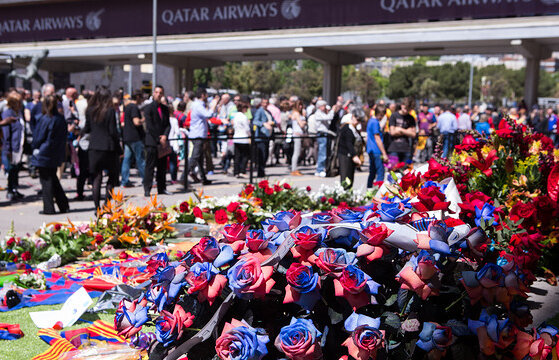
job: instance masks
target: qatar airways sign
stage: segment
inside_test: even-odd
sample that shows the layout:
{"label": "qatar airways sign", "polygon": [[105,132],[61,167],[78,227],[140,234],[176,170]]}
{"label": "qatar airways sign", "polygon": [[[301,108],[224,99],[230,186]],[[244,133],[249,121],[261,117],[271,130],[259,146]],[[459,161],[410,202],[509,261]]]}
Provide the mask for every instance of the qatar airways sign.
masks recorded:
{"label": "qatar airways sign", "polygon": [[[158,34],[165,35],[280,29],[413,22],[428,20],[451,20],[463,18],[489,18],[559,14],[559,0],[271,0],[158,0]],[[56,2],[2,7],[0,13],[0,42],[25,42],[72,39],[147,36],[151,34],[152,0],[69,0]]]}

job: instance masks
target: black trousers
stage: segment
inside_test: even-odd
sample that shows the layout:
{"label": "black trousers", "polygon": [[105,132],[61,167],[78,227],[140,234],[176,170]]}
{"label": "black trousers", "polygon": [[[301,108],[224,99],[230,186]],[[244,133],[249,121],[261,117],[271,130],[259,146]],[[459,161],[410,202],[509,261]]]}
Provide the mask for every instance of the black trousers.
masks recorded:
{"label": "black trousers", "polygon": [[51,214],[55,213],[53,198],[56,202],[60,211],[65,213],[69,208],[68,200],[56,174],[57,168],[38,167],[40,181],[42,189],[43,207],[43,212],[47,214]]}
{"label": "black trousers", "polygon": [[101,188],[104,170],[108,171],[108,178],[106,184],[105,201],[108,199],[114,187],[118,184],[119,176],[119,164],[118,153],[115,151],[89,150],[89,159],[90,171],[93,178],[93,185],[92,194],[94,203],[97,209],[100,208],[101,194]]}
{"label": "black trousers", "polygon": [[[338,155],[339,166],[340,180],[343,186],[347,189],[353,187],[355,169],[355,165],[351,158],[347,156],[343,155]],[[348,186],[347,183],[343,182],[348,178],[350,182]]]}
{"label": "black trousers", "polygon": [[257,176],[260,177],[265,177],[265,167],[268,155],[268,141],[262,141],[260,142],[256,142],[256,156],[257,172]]}
{"label": "black trousers", "polygon": [[235,143],[234,160],[234,175],[242,174],[246,174],[246,168],[249,157],[250,149],[250,145],[241,143]]}
{"label": "black trousers", "polygon": [[188,168],[188,174],[192,173],[197,166],[198,166],[200,178],[203,180],[206,180],[206,176],[204,168],[204,140],[200,139],[196,140],[192,140],[192,151],[191,155],[189,159]]}
{"label": "black trousers", "polygon": [[77,195],[81,197],[84,196],[84,187],[87,180],[90,176],[89,169],[89,161],[88,152],[78,147],[79,170],[79,174],[76,181]]}
{"label": "black trousers", "polygon": [[156,177],[158,193],[163,193],[166,189],[166,179],[167,157],[159,158],[158,153],[157,147],[147,146],[145,147],[146,154],[145,173],[143,182],[144,188],[145,193],[149,193],[153,184],[153,180],[155,168],[157,167],[157,172]]}

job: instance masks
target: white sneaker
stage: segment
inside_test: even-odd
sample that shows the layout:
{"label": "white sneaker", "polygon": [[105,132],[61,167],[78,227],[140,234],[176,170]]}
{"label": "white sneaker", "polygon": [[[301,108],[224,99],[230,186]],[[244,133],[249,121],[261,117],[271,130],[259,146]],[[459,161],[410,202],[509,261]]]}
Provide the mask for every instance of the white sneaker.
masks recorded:
{"label": "white sneaker", "polygon": [[319,173],[319,176],[323,178],[327,177],[326,176],[326,173],[327,172],[323,171]]}
{"label": "white sneaker", "polygon": [[315,177],[320,177],[320,173],[316,172],[314,174]]}

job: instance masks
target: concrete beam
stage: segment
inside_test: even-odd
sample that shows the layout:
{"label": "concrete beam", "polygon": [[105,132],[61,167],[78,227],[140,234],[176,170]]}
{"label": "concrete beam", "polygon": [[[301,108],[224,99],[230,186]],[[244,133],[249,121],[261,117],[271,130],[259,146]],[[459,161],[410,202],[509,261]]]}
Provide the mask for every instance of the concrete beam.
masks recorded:
{"label": "concrete beam", "polygon": [[350,53],[328,50],[320,48],[311,48],[305,47],[302,52],[305,56],[323,64],[344,65],[361,63],[365,60],[363,56]]}
{"label": "concrete beam", "polygon": [[323,97],[325,101],[330,104],[334,104],[336,100],[337,96],[341,95],[342,65],[324,64],[323,67]]}
{"label": "concrete beam", "polygon": [[[204,58],[177,55],[165,54],[161,54],[157,53],[157,59],[159,63],[170,66],[175,67],[189,68],[194,69],[212,67],[224,65],[223,61]],[[151,54],[146,54],[145,61],[151,61]]]}
{"label": "concrete beam", "polygon": [[45,60],[40,67],[40,70],[45,70],[51,72],[60,72],[75,73],[93,71],[103,70],[106,66],[104,64],[94,63],[75,61],[62,61],[45,59]]}
{"label": "concrete beam", "polygon": [[543,59],[551,57],[552,51],[548,47],[528,38],[527,40],[521,40],[521,43],[518,45],[513,45],[516,51],[528,59]]}

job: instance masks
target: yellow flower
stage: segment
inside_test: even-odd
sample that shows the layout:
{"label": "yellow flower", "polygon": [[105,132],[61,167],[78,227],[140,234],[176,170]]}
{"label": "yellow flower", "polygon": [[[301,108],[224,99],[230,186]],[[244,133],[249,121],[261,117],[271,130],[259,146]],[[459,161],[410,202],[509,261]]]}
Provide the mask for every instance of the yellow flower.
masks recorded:
{"label": "yellow flower", "polygon": [[553,152],[554,160],[555,162],[559,162],[559,149],[557,148],[556,149],[555,148]]}
{"label": "yellow flower", "polygon": [[533,155],[536,154],[538,154],[541,150],[541,141],[539,140],[537,140],[533,142],[529,150],[529,153]]}

